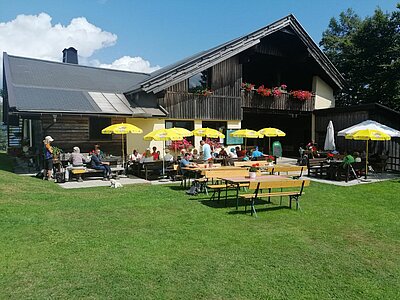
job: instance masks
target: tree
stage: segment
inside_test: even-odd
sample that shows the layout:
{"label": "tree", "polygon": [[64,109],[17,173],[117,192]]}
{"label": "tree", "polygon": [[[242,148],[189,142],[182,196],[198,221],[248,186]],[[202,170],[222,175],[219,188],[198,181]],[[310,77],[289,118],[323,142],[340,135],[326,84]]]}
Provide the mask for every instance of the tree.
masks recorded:
{"label": "tree", "polygon": [[[400,14],[398,10],[391,13],[384,13],[378,7],[373,15],[362,20],[350,9],[341,13],[338,20],[332,18],[327,29],[324,33],[320,45],[325,53],[332,61],[347,81],[348,85],[337,97],[337,105],[342,106],[374,102],[381,103],[395,109],[400,109],[400,64],[399,60],[400,38]],[[396,5],[399,10],[400,5]]]}

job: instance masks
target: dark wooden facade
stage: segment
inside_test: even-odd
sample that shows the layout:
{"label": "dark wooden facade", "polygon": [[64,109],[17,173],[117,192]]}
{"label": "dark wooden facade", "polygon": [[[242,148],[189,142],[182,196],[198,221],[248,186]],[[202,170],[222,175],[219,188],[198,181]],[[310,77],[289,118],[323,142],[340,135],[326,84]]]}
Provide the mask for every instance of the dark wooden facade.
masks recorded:
{"label": "dark wooden facade", "polygon": [[[324,144],[327,126],[331,119],[333,123],[335,132],[335,140],[336,148],[341,152],[347,152],[351,153],[355,151],[359,151],[361,152],[365,150],[365,141],[360,141],[348,140],[343,137],[338,137],[337,132],[366,120],[373,120],[398,130],[400,130],[400,113],[389,109],[381,105],[375,104],[369,104],[345,108],[335,108],[315,111],[315,127],[316,141],[322,148]],[[388,168],[392,170],[400,171],[400,138],[393,138],[389,141],[371,141],[369,145],[370,145],[371,154],[376,153],[380,154],[384,151],[389,151],[389,157]]]}
{"label": "dark wooden facade", "polygon": [[260,95],[255,92],[243,92],[242,103],[242,107],[246,108],[250,108],[273,110],[280,110],[304,112],[309,112],[313,111],[315,103],[315,96],[310,100],[303,101],[293,98],[289,94],[285,93],[280,96],[276,97],[272,96],[268,97],[264,97]]}
{"label": "dark wooden facade", "polygon": [[[158,100],[159,104],[163,106],[169,113],[169,117],[175,119],[192,119],[215,120],[241,120],[243,117],[243,108],[300,112],[309,112],[313,111],[315,103],[314,97],[308,101],[302,101],[294,99],[287,94],[283,94],[278,97],[263,97],[254,92],[245,92],[241,90],[242,78],[242,65],[239,59],[239,54],[211,67],[211,86],[212,94],[208,96],[203,96],[188,92],[188,80],[185,80],[168,88]],[[311,77],[308,81],[312,81]]]}
{"label": "dark wooden facade", "polygon": [[[115,155],[121,155],[121,138],[126,138],[125,136],[119,135],[112,135],[111,139],[91,140],[89,134],[89,116],[59,116],[54,124],[52,116],[45,116],[41,118],[40,130],[38,131],[44,134],[37,137],[42,140],[44,136],[49,135],[53,137],[54,139],[53,145],[62,149],[66,152],[72,152],[72,148],[76,146],[80,147],[81,152],[88,152],[93,150],[95,144],[100,144],[102,151]],[[111,117],[111,124],[115,124],[125,122],[127,118],[121,117]],[[35,141],[40,145],[41,141]]]}

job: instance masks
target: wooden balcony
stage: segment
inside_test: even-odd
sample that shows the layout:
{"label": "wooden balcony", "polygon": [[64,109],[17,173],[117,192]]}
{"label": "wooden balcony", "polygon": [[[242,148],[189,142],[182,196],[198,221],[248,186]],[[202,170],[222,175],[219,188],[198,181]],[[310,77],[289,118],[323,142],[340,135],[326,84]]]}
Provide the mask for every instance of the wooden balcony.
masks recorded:
{"label": "wooden balcony", "polygon": [[159,104],[163,106],[169,113],[169,118],[182,119],[221,120],[242,120],[242,100],[240,97],[224,96],[214,95],[204,96],[191,93],[167,91],[163,98],[159,98]]}
{"label": "wooden balcony", "polygon": [[286,93],[278,97],[264,97],[254,92],[243,92],[242,95],[243,100],[242,107],[245,108],[253,108],[271,110],[276,110],[299,111],[313,111],[314,107],[315,99],[315,95],[309,100],[303,101],[292,97]]}

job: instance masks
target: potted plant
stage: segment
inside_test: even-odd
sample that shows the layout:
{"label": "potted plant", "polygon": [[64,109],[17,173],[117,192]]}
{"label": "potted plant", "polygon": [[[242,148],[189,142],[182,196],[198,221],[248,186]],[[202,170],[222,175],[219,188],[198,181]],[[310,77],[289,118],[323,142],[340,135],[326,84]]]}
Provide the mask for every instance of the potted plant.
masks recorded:
{"label": "potted plant", "polygon": [[271,155],[267,155],[266,160],[267,161],[269,166],[273,166],[274,158],[275,157]]}
{"label": "potted plant", "polygon": [[257,164],[253,164],[249,169],[249,177],[250,179],[254,179],[256,178],[257,170],[258,172],[259,163],[255,163]]}
{"label": "potted plant", "polygon": [[212,157],[207,160],[208,164],[208,167],[211,168],[213,167],[213,158]]}

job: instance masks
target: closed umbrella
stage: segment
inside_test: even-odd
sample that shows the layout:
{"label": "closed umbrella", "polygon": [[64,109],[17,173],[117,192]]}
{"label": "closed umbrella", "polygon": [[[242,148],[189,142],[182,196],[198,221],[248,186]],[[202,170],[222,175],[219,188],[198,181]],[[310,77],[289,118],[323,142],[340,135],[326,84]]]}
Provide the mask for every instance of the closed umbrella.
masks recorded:
{"label": "closed umbrella", "polygon": [[365,140],[366,142],[366,162],[365,169],[366,167],[365,174],[365,178],[367,178],[368,168],[368,146],[369,140],[381,141],[390,140],[391,138],[389,135],[379,130],[363,129],[364,130],[359,130],[345,136],[346,139],[359,140]]}
{"label": "closed umbrella", "polygon": [[324,150],[335,150],[335,146],[334,131],[333,122],[331,121],[330,120],[327,127],[327,131],[324,146]]}
{"label": "closed umbrella", "polygon": [[[143,132],[144,131],[140,128],[134,125],[126,123],[120,123],[118,124],[114,124],[107,127],[102,130],[102,134],[118,134],[125,135],[131,133],[135,134],[139,134]],[[124,138],[122,135],[122,150],[123,166],[125,166],[125,155]]]}
{"label": "closed umbrella", "polygon": [[286,136],[286,133],[279,129],[275,128],[264,128],[258,131],[260,134],[269,138],[269,153],[271,153],[271,137],[281,137]]}

